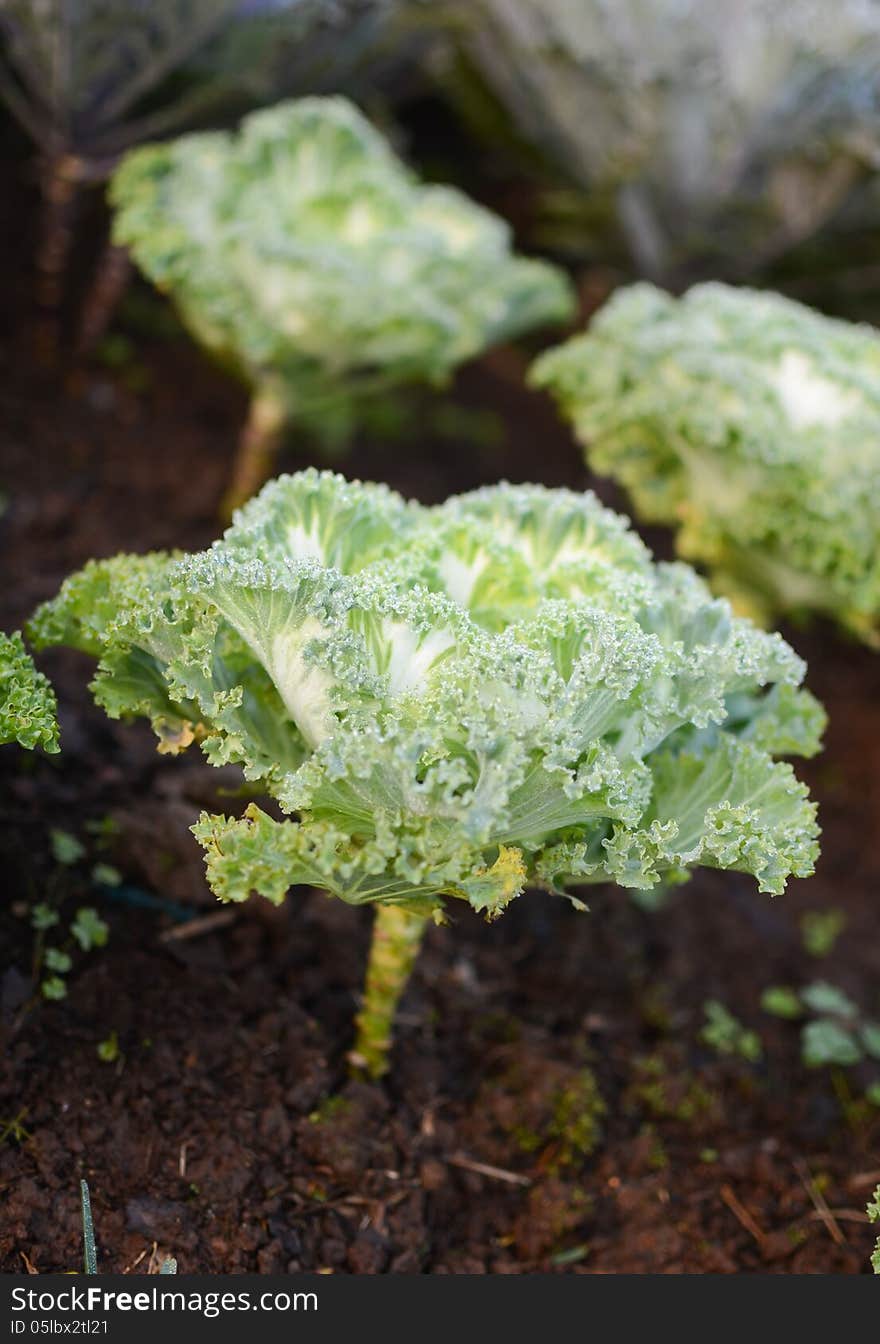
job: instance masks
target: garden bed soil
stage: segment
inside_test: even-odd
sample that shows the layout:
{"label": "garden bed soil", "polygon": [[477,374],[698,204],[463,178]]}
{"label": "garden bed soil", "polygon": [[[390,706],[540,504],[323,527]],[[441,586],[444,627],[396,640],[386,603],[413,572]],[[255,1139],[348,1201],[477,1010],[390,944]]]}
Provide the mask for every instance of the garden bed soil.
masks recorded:
{"label": "garden bed soil", "polygon": [[[403,1006],[391,1074],[379,1085],[349,1082],[345,1065],[371,916],[301,889],[278,912],[258,901],[230,912],[228,922],[186,939],[180,913],[215,913],[189,827],[201,807],[239,808],[234,779],[189,757],[158,757],[146,726],[112,724],[90,703],[87,660],[57,650],[40,659],[58,685],[64,752],[57,758],[0,750],[3,805],[0,997],[4,1051],[0,1084],[0,1270],[23,1273],[71,1270],[81,1262],[78,1178],[89,1179],[102,1269],[145,1273],[173,1253],[182,1271],[375,1273],[866,1272],[872,1239],[863,1208],[880,1175],[879,1113],[847,1102],[846,1081],[803,1069],[797,1027],[759,1011],[764,987],[829,979],[876,1013],[880,966],[877,895],[880,888],[880,704],[877,657],[824,629],[786,632],[810,663],[810,684],[831,711],[826,753],[802,770],[822,803],[823,855],[817,874],[774,902],[741,875],[702,873],[653,913],[619,890],[593,889],[589,915],[540,893],[524,897],[492,928],[467,911],[430,933]],[[1,411],[3,480],[1,628],[14,628],[85,559],[127,549],[204,546],[217,532],[216,515],[245,398],[182,339],[137,333],[136,355],[112,371],[98,362],[58,383],[34,372],[20,331],[5,356]],[[497,417],[477,446],[456,441],[426,409],[417,440],[357,444],[339,468],[429,501],[501,477],[583,487],[592,483],[547,401],[521,390],[519,357],[498,351],[458,379],[455,405]],[[32,988],[30,908],[47,898],[66,914],[92,903],[111,927],[108,946],[76,959],[66,1000],[25,1011]],[[718,1057],[699,1040],[705,1000],[716,997],[763,1036],[762,1062]],[[847,917],[834,951],[821,961],[805,953],[798,924],[804,912],[835,907]],[[51,858],[52,827],[82,838],[89,853],[70,867]],[[119,869],[122,887],[96,886],[89,872],[98,859]],[[316,460],[314,450],[290,447],[285,466]],[[97,1051],[108,1040],[119,1048],[109,1063]]]}

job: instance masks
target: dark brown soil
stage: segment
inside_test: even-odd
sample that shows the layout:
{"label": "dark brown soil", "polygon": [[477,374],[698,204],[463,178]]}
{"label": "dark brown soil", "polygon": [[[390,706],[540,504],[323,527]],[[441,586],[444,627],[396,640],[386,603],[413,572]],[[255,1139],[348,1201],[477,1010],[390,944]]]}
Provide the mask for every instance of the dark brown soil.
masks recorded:
{"label": "dark brown soil", "polygon": [[[0,751],[3,798],[0,993],[5,1052],[0,1090],[0,1271],[67,1270],[80,1262],[77,1180],[89,1178],[103,1268],[144,1272],[172,1253],[184,1271],[469,1272],[865,1272],[872,1239],[863,1208],[880,1175],[880,1117],[845,1100],[864,1083],[803,1068],[797,1028],[760,1012],[765,986],[830,979],[876,1015],[880,965],[877,894],[880,887],[880,676],[877,658],[824,630],[790,636],[810,662],[810,682],[832,714],[826,753],[805,771],[821,802],[825,848],[818,874],[773,903],[739,875],[701,874],[652,914],[618,891],[595,890],[588,916],[542,894],[524,898],[493,928],[466,914],[430,935],[404,1005],[392,1074],[381,1087],[348,1083],[344,1064],[369,932],[369,915],[299,889],[279,913],[254,904],[199,937],[167,940],[191,906],[215,912],[188,827],[202,806],[234,807],[217,789],[236,785],[198,761],[159,758],[145,727],[112,725],[90,704],[87,661],[56,652],[40,660],[59,685],[64,752],[56,758]],[[11,498],[1,522],[0,628],[13,628],[87,557],[163,546],[198,547],[210,541],[244,399],[182,339],[136,335],[136,359],[112,374],[96,362],[61,389],[32,372],[22,328],[6,357],[0,407],[2,485]],[[586,486],[576,449],[546,403],[520,389],[517,357],[499,352],[459,379],[456,404],[493,410],[504,432],[483,434],[479,449],[443,434],[427,409],[416,439],[357,445],[339,467],[430,500],[500,477]],[[30,906],[47,898],[68,918],[82,903],[96,905],[112,930],[107,948],[76,957],[67,999],[25,1011],[32,991]],[[718,998],[764,1038],[763,1062],[717,1057],[699,1039],[705,999]],[[806,910],[843,910],[847,926],[831,954],[820,961],[804,952],[798,923]],[[51,827],[80,836],[90,853],[70,868],[50,857]],[[122,888],[96,887],[89,870],[98,859],[120,869]],[[96,1048],[116,1033],[118,1059],[105,1063]],[[88,826],[109,817],[115,828],[103,841]],[[286,465],[316,460],[301,447]]]}

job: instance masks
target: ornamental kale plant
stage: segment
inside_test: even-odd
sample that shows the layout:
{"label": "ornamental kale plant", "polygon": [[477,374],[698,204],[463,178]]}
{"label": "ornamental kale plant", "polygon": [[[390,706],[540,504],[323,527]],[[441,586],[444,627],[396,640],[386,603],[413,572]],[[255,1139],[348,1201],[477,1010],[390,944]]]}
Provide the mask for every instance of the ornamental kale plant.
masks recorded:
{"label": "ornamental kale plant", "polygon": [[[456,62],[448,62],[447,77],[465,109],[490,134],[509,143],[511,124],[581,195],[573,203],[581,219],[568,236],[581,249],[590,231],[606,247],[621,234],[640,273],[656,280],[702,274],[742,273],[774,258],[813,233],[847,207],[852,217],[877,221],[878,197],[871,187],[880,141],[877,89],[880,66],[880,14],[876,5],[859,0],[785,0],[499,0],[448,0],[459,15]],[[481,95],[482,80],[498,104]]]}
{"label": "ornamental kale plant", "polygon": [[20,632],[15,632],[10,635],[0,632],[0,743],[16,742],[23,747],[31,749],[39,747],[52,754],[59,750],[56,697],[47,679],[36,667],[25,649]]}
{"label": "ornamental kale plant", "polygon": [[202,554],[123,556],[88,564],[36,613],[30,630],[38,646],[66,643],[97,658],[94,697],[111,717],[148,717],[163,752],[177,753],[197,741],[212,765],[235,763],[288,814],[280,821],[252,803],[241,818],[203,814],[194,830],[205,850],[209,884],[222,901],[243,901],[254,891],[279,904],[296,884],[317,886],[353,905],[374,904],[377,917],[353,1059],[376,1076],[386,1069],[393,1014],[427,925],[460,900],[493,920],[529,885],[566,895],[586,883],[648,889],[702,866],[751,873],[762,892],[781,893],[789,875],[810,875],[818,852],[815,807],[783,756],[815,753],[823,725],[823,710],[801,684],[805,666],[783,640],[734,615],[686,565],[656,563],[623,518],[603,508],[592,494],[500,484],[424,508],[380,487],[310,470],[272,482],[238,514],[223,539]]}
{"label": "ornamental kale plant", "polygon": [[570,418],[595,470],[616,477],[629,490],[638,514],[646,520],[676,525],[679,554],[706,564],[718,589],[732,596],[761,622],[779,615],[828,614],[871,645],[880,638],[880,337],[873,329],[830,319],[778,295],[711,284],[696,286],[679,300],[644,283],[617,292],[584,334],[540,358],[532,370],[533,383],[551,390]]}
{"label": "ornamental kale plant", "polygon": [[111,185],[116,241],[130,247],[139,266],[174,302],[193,335],[252,385],[253,399],[229,500],[231,506],[247,499],[269,475],[284,424],[290,417],[339,430],[352,425],[360,398],[408,381],[442,382],[461,363],[489,345],[541,323],[566,317],[573,303],[563,274],[545,263],[513,256],[508,225],[452,188],[420,184],[358,110],[342,98],[292,101],[246,117],[238,133],[195,135],[133,152],[122,164]]}

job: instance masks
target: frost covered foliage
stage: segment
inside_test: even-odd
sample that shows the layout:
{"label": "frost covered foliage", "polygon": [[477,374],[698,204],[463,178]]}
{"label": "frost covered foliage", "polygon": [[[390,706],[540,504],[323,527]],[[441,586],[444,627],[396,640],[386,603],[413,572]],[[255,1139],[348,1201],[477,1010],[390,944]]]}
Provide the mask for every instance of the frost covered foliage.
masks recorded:
{"label": "frost covered foliage", "polygon": [[618,292],[594,320],[587,332],[539,359],[532,381],[551,390],[571,419],[595,469],[621,480],[643,519],[677,525],[679,553],[706,564],[721,590],[735,596],[762,620],[780,614],[827,613],[872,644],[880,635],[880,336],[873,329],[833,320],[778,295],[710,284],[695,287],[679,300],[643,283]]}
{"label": "frost covered foliage", "polygon": [[529,884],[560,892],[600,881],[647,889],[701,866],[749,872],[763,892],[781,893],[789,876],[811,874],[817,853],[815,808],[783,757],[816,752],[824,714],[801,684],[805,666],[781,638],[732,615],[687,566],[656,564],[625,521],[591,496],[531,486],[488,487],[429,508],[406,502],[388,489],[309,471],[276,480],[239,513],[222,540],[197,556],[123,556],[87,565],[32,620],[37,644],[67,643],[98,659],[93,694],[111,717],[146,716],[164,752],[178,752],[196,740],[212,764],[237,763],[289,816],[280,822],[252,804],[241,819],[204,815],[194,830],[205,848],[209,881],[221,900],[243,900],[253,891],[279,903],[293,883],[322,887],[351,903],[395,903],[418,915],[440,914],[443,897],[462,899],[491,919]]}
{"label": "frost covered foliage", "polygon": [[236,134],[199,134],[135,151],[123,162],[111,185],[116,240],[130,247],[140,268],[172,298],[196,339],[246,377],[263,404],[318,421],[351,421],[359,396],[408,380],[441,381],[460,363],[492,344],[541,323],[566,317],[571,307],[570,289],[562,273],[543,263],[513,256],[508,225],[452,188],[421,185],[362,114],[345,99],[300,99],[249,116]]}
{"label": "frost covered foliage", "polygon": [[10,635],[0,632],[0,743],[16,742],[21,746],[31,749],[39,747],[52,753],[59,751],[56,700],[48,680],[36,667],[26,651],[20,634],[16,632]]}
{"label": "frost covered foliage", "polygon": [[880,6],[867,0],[586,0],[459,0],[461,46],[523,136],[589,195],[593,220],[602,199],[616,215],[644,275],[667,278],[689,263],[755,265],[808,236],[834,214],[876,167],[880,142],[877,88],[880,69]]}

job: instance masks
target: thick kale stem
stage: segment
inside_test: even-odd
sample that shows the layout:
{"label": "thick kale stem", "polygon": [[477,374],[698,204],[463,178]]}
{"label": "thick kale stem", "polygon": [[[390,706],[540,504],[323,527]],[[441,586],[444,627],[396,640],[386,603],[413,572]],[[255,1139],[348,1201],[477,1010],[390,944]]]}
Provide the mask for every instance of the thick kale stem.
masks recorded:
{"label": "thick kale stem", "polygon": [[401,905],[379,904],[376,908],[362,1007],[357,1017],[355,1045],[348,1059],[356,1071],[365,1073],[372,1078],[379,1078],[387,1071],[396,1010],[417,958],[427,921],[423,915],[413,913]]}
{"label": "thick kale stem", "polygon": [[130,280],[132,263],[127,249],[107,240],[97,265],[80,317],[77,341],[77,354],[81,356],[89,354],[106,332],[116,312]]}
{"label": "thick kale stem", "polygon": [[62,153],[52,158],[45,167],[42,176],[42,215],[36,262],[36,292],[39,314],[36,336],[36,356],[41,364],[51,367],[56,363],[60,346],[59,315],[65,284],[66,271],[73,242],[75,216],[82,185],[82,163],[76,156]]}
{"label": "thick kale stem", "polygon": [[254,495],[273,473],[289,412],[282,400],[273,391],[259,390],[253,394],[247,419],[240,439],[230,484],[221,506],[221,516],[226,520],[230,519],[234,511]]}

